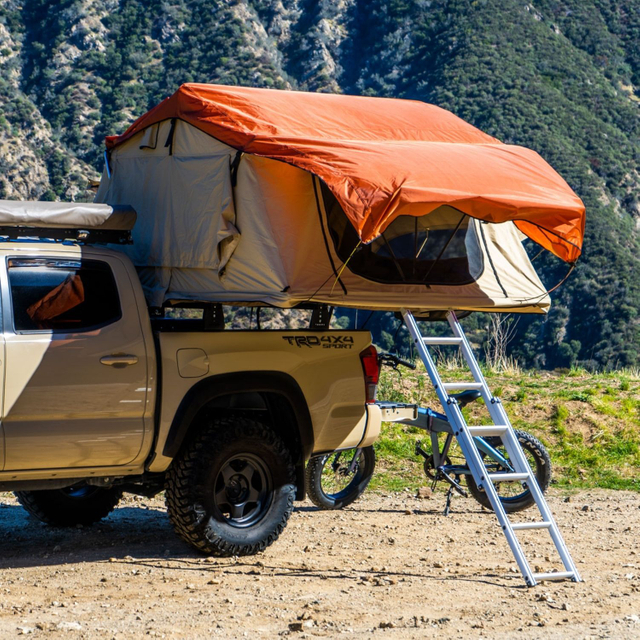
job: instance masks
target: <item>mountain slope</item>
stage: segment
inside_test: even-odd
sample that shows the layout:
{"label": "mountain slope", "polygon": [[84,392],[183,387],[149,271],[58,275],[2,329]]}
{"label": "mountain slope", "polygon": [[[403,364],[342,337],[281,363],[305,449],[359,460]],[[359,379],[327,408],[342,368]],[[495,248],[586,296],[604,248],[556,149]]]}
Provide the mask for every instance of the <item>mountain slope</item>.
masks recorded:
{"label": "mountain slope", "polygon": [[36,103],[24,93],[22,80],[23,56],[21,26],[15,13],[8,18],[0,11],[0,198],[39,199],[51,200],[61,197],[71,199],[80,194],[84,194],[88,176],[95,176],[95,170],[80,161],[60,142],[51,125],[42,114]]}
{"label": "mountain slope", "polygon": [[[195,81],[401,97],[429,101],[449,109],[501,140],[534,148],[556,168],[585,201],[589,213],[584,255],[566,284],[554,294],[554,308],[546,319],[522,318],[513,348],[527,363],[551,367],[580,363],[603,367],[628,366],[640,364],[640,161],[640,49],[640,0],[534,0],[528,4],[514,0],[261,0],[231,1],[47,0],[6,1],[0,10],[0,110],[0,161],[4,165],[0,181],[5,197],[71,197],[79,194],[80,183],[101,169],[103,136],[122,131],[139,115],[175,90],[182,82]],[[561,281],[567,266],[543,254],[535,263],[549,287]],[[378,337],[390,319],[375,318],[372,325]]]}

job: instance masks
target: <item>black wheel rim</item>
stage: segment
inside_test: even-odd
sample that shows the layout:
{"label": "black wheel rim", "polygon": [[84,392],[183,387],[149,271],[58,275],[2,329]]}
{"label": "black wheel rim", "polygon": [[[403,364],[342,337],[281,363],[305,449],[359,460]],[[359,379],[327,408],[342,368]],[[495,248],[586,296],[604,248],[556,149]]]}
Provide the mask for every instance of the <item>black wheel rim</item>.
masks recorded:
{"label": "black wheel rim", "polygon": [[271,504],[272,496],[272,478],[268,469],[261,459],[251,454],[239,454],[230,458],[224,463],[216,477],[214,485],[214,505],[218,519],[224,520],[232,526],[242,528],[252,526],[264,517]]}
{"label": "black wheel rim", "polygon": [[[336,501],[346,498],[350,493],[364,478],[364,469],[363,452],[357,453],[353,450],[353,455],[350,455],[351,452],[340,452],[326,456],[323,462],[321,477],[321,488],[323,493],[329,498]],[[351,471],[354,455],[359,455]]]}

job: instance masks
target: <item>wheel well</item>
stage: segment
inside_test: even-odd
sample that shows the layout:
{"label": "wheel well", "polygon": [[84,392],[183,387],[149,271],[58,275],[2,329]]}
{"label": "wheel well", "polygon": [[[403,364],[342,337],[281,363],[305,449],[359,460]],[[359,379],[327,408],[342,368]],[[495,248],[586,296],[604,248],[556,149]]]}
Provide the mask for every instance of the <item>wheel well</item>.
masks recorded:
{"label": "wheel well", "polygon": [[304,498],[304,466],[313,448],[313,430],[306,400],[298,384],[292,377],[280,372],[247,372],[210,377],[196,384],[186,395],[176,413],[163,450],[164,456],[175,457],[186,442],[193,436],[208,417],[225,413],[238,413],[267,423],[283,440],[288,446],[297,470],[298,499]]}
{"label": "wheel well", "polygon": [[202,408],[196,420],[198,422],[212,415],[231,414],[237,414],[256,419],[270,426],[282,439],[288,446],[293,458],[296,463],[303,459],[303,449],[295,414],[293,408],[287,398],[280,394],[273,392],[240,392],[214,398]]}

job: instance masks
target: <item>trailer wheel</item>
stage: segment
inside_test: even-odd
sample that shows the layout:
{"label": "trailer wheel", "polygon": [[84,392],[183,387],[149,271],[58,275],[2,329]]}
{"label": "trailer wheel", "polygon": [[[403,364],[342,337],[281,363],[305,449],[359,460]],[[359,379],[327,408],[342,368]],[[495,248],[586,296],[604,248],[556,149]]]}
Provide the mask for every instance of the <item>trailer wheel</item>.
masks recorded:
{"label": "trailer wheel", "polygon": [[51,490],[20,491],[15,493],[19,502],[27,512],[41,521],[54,526],[65,527],[80,525],[90,525],[104,518],[115,508],[122,496],[122,490],[117,487],[100,487],[83,484],[79,484],[68,488]]}
{"label": "trailer wheel", "polygon": [[[536,438],[527,432],[520,430],[515,430],[515,434],[532,469],[542,492],[546,492],[551,480],[551,462],[549,454],[545,446]],[[510,482],[506,483],[495,483],[501,503],[508,514],[524,510],[534,505],[535,501],[529,489],[525,488],[519,483]],[[478,488],[472,476],[467,476],[467,482],[470,493],[480,504],[488,509],[492,509],[487,493]],[[486,439],[490,445],[500,450],[503,455],[508,456],[502,445],[500,437],[490,437]],[[503,469],[498,468],[482,454],[481,455],[486,466],[490,472],[499,472]]]}
{"label": "trailer wheel", "polygon": [[296,491],[295,470],[289,451],[280,438],[267,426],[255,420],[239,417],[225,417],[214,419],[187,445],[173,462],[167,474],[166,489],[166,502],[171,523],[179,536],[192,546],[206,554],[220,556],[234,556],[251,555],[263,550],[277,539],[286,525],[292,511]]}

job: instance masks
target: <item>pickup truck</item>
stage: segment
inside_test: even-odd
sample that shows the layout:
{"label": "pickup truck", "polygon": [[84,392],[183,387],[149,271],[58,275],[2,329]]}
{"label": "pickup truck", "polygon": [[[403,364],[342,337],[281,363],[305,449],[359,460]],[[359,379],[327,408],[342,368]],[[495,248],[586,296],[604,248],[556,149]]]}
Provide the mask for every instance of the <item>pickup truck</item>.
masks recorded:
{"label": "pickup truck", "polygon": [[274,331],[225,329],[215,308],[205,308],[201,319],[170,319],[148,309],[136,270],[126,255],[95,245],[37,240],[0,242],[0,277],[2,328],[0,337],[1,381],[0,491],[13,491],[28,513],[54,526],[88,525],[104,517],[114,508],[125,491],[150,497],[164,490],[169,518],[178,535],[198,550],[211,555],[245,555],[259,552],[278,538],[292,512],[294,500],[305,498],[304,463],[313,455],[372,444],[380,431],[381,411],[375,400],[378,364],[369,332],[319,329]]}

